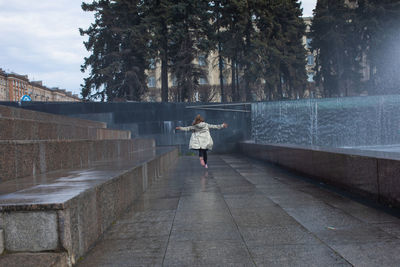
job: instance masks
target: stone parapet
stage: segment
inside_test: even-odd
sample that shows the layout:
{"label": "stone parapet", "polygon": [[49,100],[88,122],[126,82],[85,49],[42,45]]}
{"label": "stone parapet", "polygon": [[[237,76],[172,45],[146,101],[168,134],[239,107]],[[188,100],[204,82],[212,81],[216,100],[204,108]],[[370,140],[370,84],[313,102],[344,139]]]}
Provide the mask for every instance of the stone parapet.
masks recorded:
{"label": "stone parapet", "polygon": [[129,140],[74,140],[40,141],[0,141],[0,182],[28,176],[36,176],[40,174],[62,169],[83,168],[99,161],[104,161],[122,158],[128,158],[133,152],[156,147],[154,139],[131,139]]}
{"label": "stone parapet", "polygon": [[106,123],[81,119],[58,115],[42,112],[28,110],[26,109],[9,107],[9,106],[0,105],[0,117],[13,118],[38,121],[56,123],[60,123],[85,127],[104,128],[108,127]]}
{"label": "stone parapet", "polygon": [[58,122],[48,122],[24,119],[0,117],[0,140],[54,140],[77,139],[102,140],[109,139],[131,139],[131,131],[117,130],[76,125],[72,124],[66,124],[62,121]]}
{"label": "stone parapet", "polygon": [[400,158],[395,154],[370,151],[364,151],[352,149],[343,149],[299,146],[293,145],[265,144],[257,144],[250,142],[243,142],[239,143],[239,151],[247,156],[257,159],[273,163],[287,168],[315,179],[367,198],[398,208],[400,207],[400,182],[398,178],[400,167]]}
{"label": "stone parapet", "polygon": [[[43,184],[12,193],[0,196],[0,228],[4,229],[5,248],[8,253],[19,252],[67,252],[69,264],[75,264],[79,257],[83,256],[102,235],[111,224],[157,179],[164,175],[169,167],[174,164],[178,156],[178,149],[171,148],[151,149],[140,151],[131,159],[105,162],[93,168],[58,173],[59,177],[48,184]],[[0,265],[4,259],[0,257]]]}
{"label": "stone parapet", "polygon": [[3,253],[4,249],[4,233],[3,229],[0,229],[0,255]]}

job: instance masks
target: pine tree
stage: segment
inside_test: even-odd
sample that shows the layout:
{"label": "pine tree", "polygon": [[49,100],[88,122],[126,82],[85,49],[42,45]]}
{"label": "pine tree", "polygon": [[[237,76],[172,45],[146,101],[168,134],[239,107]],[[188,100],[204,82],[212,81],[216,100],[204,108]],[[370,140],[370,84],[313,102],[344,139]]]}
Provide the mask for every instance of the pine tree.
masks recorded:
{"label": "pine tree", "polygon": [[149,31],[151,35],[151,44],[149,48],[153,60],[158,59],[161,63],[161,102],[168,102],[169,98],[168,71],[168,64],[170,56],[170,43],[169,37],[170,33],[169,26],[172,20],[169,7],[170,7],[171,3],[169,0],[143,0],[142,4],[144,12],[144,23],[146,23]]}
{"label": "pine tree", "polygon": [[263,79],[264,85],[264,93],[267,99],[281,98],[285,97],[292,98],[296,98],[302,96],[306,81],[305,66],[305,58],[306,52],[302,42],[302,38],[305,33],[305,26],[301,16],[301,11],[299,3],[295,0],[275,0],[273,1],[258,1],[256,11],[254,16],[257,27],[256,42],[256,54],[259,56],[254,65],[254,74]]}
{"label": "pine tree", "polygon": [[256,41],[258,33],[261,29],[256,29],[255,18],[256,11],[261,6],[259,5],[265,2],[264,0],[248,0],[244,1],[243,14],[243,32],[242,34],[244,39],[243,44],[243,58],[241,64],[243,67],[243,81],[246,101],[252,101],[253,97],[254,87],[257,80],[260,75],[260,70],[257,66],[257,62],[258,56],[256,52]]}
{"label": "pine tree", "polygon": [[349,95],[349,90],[360,84],[361,74],[360,75],[362,52],[359,45],[359,36],[356,23],[356,18],[354,14],[354,9],[349,8],[346,4],[344,0],[318,0],[311,28],[312,46],[317,55],[316,60],[316,77],[317,85],[323,85],[324,96],[345,96]]}
{"label": "pine tree", "polygon": [[361,38],[361,45],[367,59],[365,63],[369,69],[368,77],[369,81],[368,87],[370,94],[389,94],[398,93],[400,81],[400,49],[399,45],[400,41],[400,0],[359,0],[357,9],[356,9]]}
{"label": "pine tree", "polygon": [[82,87],[82,95],[84,99],[92,99],[101,98],[102,101],[111,101],[116,98],[121,98],[132,100],[139,101],[147,89],[145,70],[148,64],[148,54],[146,46],[148,42],[148,36],[146,28],[142,25],[142,20],[139,9],[139,1],[119,0],[121,1],[99,0],[90,4],[82,3],[82,9],[85,11],[95,12],[95,22],[86,30],[80,29],[81,35],[87,35],[89,38],[85,45],[87,50],[93,52],[90,56],[86,58],[84,63],[81,67],[82,72],[90,67],[90,74]]}
{"label": "pine tree", "polygon": [[247,1],[245,0],[233,0],[227,2],[225,6],[227,17],[222,26],[226,30],[225,33],[229,38],[226,42],[223,49],[224,55],[227,55],[228,60],[231,73],[231,95],[232,101],[240,101],[244,99],[243,90],[244,57],[245,43],[245,32],[248,16],[246,11]]}
{"label": "pine tree", "polygon": [[224,48],[228,45],[229,37],[226,33],[226,28],[223,27],[227,25],[227,19],[229,16],[226,11],[227,11],[226,7],[229,0],[216,0],[209,3],[211,16],[211,23],[212,31],[210,31],[209,36],[210,43],[214,48],[215,51],[217,51],[217,63],[219,74],[220,90],[221,102],[226,102],[227,98],[225,86],[225,80],[226,74],[224,73],[226,60],[227,56],[224,52]]}
{"label": "pine tree", "polygon": [[171,42],[171,74],[176,80],[178,88],[178,92],[177,100],[181,102],[186,101],[193,101],[194,93],[198,91],[199,79],[207,77],[207,71],[193,61],[203,55],[206,59],[211,48],[207,37],[210,30],[210,15],[208,11],[208,1],[197,0],[176,1],[170,6],[171,14],[170,34]]}
{"label": "pine tree", "polygon": [[[258,94],[260,85],[264,82],[264,91],[269,99],[286,96],[292,98],[301,95],[305,83],[304,56],[304,49],[301,43],[301,38],[304,32],[304,25],[301,19],[301,10],[296,0],[226,0],[207,1],[203,0],[144,0],[140,1],[118,0],[99,0],[82,6],[84,10],[96,12],[96,22],[86,30],[81,30],[81,34],[89,36],[89,40],[85,44],[92,55],[85,60],[82,70],[90,68],[91,72],[82,89],[82,95],[86,98],[99,98],[110,100],[121,97],[132,100],[139,100],[147,88],[145,71],[150,68],[150,63],[161,62],[161,89],[162,101],[168,101],[168,77],[169,73],[177,86],[175,101],[193,101],[195,93],[199,92],[199,80],[207,77],[207,68],[196,63],[196,57],[206,59],[212,50],[218,55],[221,100],[225,101],[230,97],[233,101],[252,100],[254,94]],[[231,74],[231,96],[224,83],[228,70]],[[214,94],[205,92],[210,86],[203,86],[200,94],[210,96]]]}
{"label": "pine tree", "polygon": [[279,80],[282,85],[278,85],[285,91],[285,96],[288,98],[296,98],[303,94],[306,83],[305,60],[306,52],[302,42],[302,39],[305,34],[305,25],[301,17],[302,13],[299,2],[298,4],[296,0],[288,0],[284,1],[278,1],[276,7],[273,11],[275,19],[275,23],[277,23],[281,32],[279,35],[282,39],[280,45],[277,49],[280,50],[281,59],[280,66],[280,75]]}

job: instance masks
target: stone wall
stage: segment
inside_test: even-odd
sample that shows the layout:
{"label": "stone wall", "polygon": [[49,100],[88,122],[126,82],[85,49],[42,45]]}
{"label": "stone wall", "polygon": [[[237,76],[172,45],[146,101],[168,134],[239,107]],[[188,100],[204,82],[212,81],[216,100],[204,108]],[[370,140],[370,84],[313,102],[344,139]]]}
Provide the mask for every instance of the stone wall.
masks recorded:
{"label": "stone wall", "polygon": [[[93,176],[78,176],[74,179],[66,179],[62,173],[52,184],[40,187],[34,187],[8,195],[0,197],[0,227],[4,232],[4,239],[5,248],[9,253],[16,252],[67,252],[69,262],[73,264],[88,251],[118,217],[145,191],[157,180],[167,173],[168,168],[177,161],[178,153],[177,148],[170,148],[155,154],[150,150],[141,154],[146,154],[143,162],[130,160],[127,165],[116,166],[108,165],[108,172],[103,172],[101,168],[91,170]],[[71,172],[69,178],[74,178]],[[0,257],[0,266],[2,262]]]}
{"label": "stone wall", "polygon": [[28,176],[35,176],[39,174],[61,169],[82,168],[89,166],[96,162],[129,157],[133,152],[148,148],[154,147],[154,140],[150,139],[133,139],[128,140],[77,140],[73,141],[69,140],[57,141],[0,141],[0,182]]}
{"label": "stone wall", "polygon": [[[107,123],[108,128],[131,131],[132,138],[154,138],[157,146],[165,146],[176,145],[180,147],[182,153],[187,153],[190,136],[190,132],[175,132],[175,126],[190,126],[194,118],[197,114],[201,114],[209,124],[218,124],[225,122],[229,124],[228,129],[218,130],[212,130],[211,134],[214,141],[214,152],[221,153],[231,152],[235,150],[237,142],[249,139],[251,130],[251,120],[250,113],[215,110],[208,110],[187,108],[187,106],[203,105],[200,103],[136,103],[131,102],[125,103],[100,103],[96,102],[86,103],[50,103],[24,102],[21,107],[27,109],[74,117],[78,118],[103,122]],[[243,109],[243,106],[229,106],[229,109]],[[2,104],[18,106],[16,103],[6,102],[1,103]]]}
{"label": "stone wall", "polygon": [[257,144],[249,142],[241,142],[239,146],[240,151],[245,155],[253,158],[273,163],[295,171],[304,175],[367,198],[395,207],[400,207],[400,182],[398,178],[400,173],[400,163],[398,154],[385,153],[373,151],[366,151],[351,149],[334,149],[315,147],[288,145],[266,144]]}

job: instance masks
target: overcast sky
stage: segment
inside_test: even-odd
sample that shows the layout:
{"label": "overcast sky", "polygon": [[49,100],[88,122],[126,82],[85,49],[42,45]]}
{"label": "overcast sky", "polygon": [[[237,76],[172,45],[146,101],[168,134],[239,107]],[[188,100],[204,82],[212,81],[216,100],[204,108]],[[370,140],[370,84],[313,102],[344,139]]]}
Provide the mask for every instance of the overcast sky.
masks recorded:
{"label": "overcast sky", "polygon": [[[46,87],[57,87],[80,94],[80,86],[87,74],[80,72],[80,66],[83,62],[83,58],[89,55],[82,42],[87,39],[79,35],[79,28],[87,28],[93,20],[93,15],[81,10],[81,0],[0,0],[0,67],[6,71],[26,75],[31,80],[42,80]],[[303,16],[311,16],[317,0],[302,0]]]}

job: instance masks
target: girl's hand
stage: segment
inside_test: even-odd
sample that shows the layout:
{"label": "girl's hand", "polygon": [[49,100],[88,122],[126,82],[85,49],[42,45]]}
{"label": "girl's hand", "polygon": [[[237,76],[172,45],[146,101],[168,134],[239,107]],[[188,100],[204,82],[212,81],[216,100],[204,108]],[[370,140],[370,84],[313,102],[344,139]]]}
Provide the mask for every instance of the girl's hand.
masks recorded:
{"label": "girl's hand", "polygon": [[182,128],[180,127],[176,127],[176,130],[180,130]]}
{"label": "girl's hand", "polygon": [[224,128],[227,128],[228,126],[228,124],[224,122],[223,125]]}

